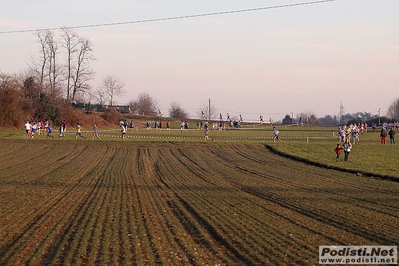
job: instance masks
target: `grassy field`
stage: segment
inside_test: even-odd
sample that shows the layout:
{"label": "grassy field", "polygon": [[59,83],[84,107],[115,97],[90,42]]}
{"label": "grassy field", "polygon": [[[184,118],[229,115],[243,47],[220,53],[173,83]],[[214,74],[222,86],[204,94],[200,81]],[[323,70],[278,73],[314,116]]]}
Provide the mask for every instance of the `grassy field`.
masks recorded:
{"label": "grassy field", "polygon": [[[210,131],[210,136],[217,142],[231,143],[240,142],[252,142],[265,144],[272,150],[283,155],[309,163],[329,168],[346,170],[353,173],[358,173],[367,176],[371,176],[394,179],[399,179],[399,168],[397,165],[397,158],[399,158],[399,149],[397,145],[380,145],[379,131],[374,132],[370,131],[360,135],[360,142],[354,145],[348,162],[343,162],[343,153],[339,162],[335,161],[334,147],[339,143],[336,132],[336,127],[312,127],[278,126],[283,143],[273,143],[272,138],[273,135],[271,126],[255,124],[252,125],[246,125],[241,129],[231,129]],[[202,130],[196,130],[195,122],[190,124],[190,131],[179,131],[179,125],[176,121],[172,126],[172,130],[168,131],[164,129],[156,131],[153,129],[148,132],[145,128],[143,123],[138,124],[139,127],[127,131],[128,141],[132,142],[157,142],[178,143],[197,142],[203,140],[204,134]],[[100,135],[103,141],[121,141],[120,136],[120,132],[118,128],[100,130]],[[0,139],[16,139],[21,140],[26,138],[23,131],[19,130],[0,130]],[[75,141],[74,130],[70,129],[67,135],[62,141],[68,140]],[[83,133],[88,137],[87,141],[98,141],[97,139],[91,140],[91,136],[92,132],[86,128]],[[42,136],[36,136],[35,140],[46,140],[46,138],[43,134]],[[60,141],[57,136],[55,131],[55,137],[54,141]],[[84,141],[82,138],[77,141]],[[49,141],[53,141],[53,139],[47,139]]]}
{"label": "grassy field", "polygon": [[[336,163],[334,149],[336,144],[340,143],[337,138],[306,138],[306,142],[302,140],[294,141],[288,139],[282,143],[276,143],[270,144],[271,148],[282,154],[292,156],[295,158],[299,158],[308,163],[312,163],[316,165],[336,169],[344,169],[354,173],[358,173],[367,176],[372,176],[399,180],[399,167],[397,163],[399,156],[399,147],[396,145],[390,145],[388,137],[387,144],[383,145],[380,142],[379,131],[365,133],[360,135],[360,141],[354,145],[349,156],[349,161],[345,162],[343,160],[344,156],[342,152],[340,160]],[[307,135],[305,131],[303,135]]]}
{"label": "grassy field", "polygon": [[75,139],[74,132],[69,132],[64,139],[47,138],[43,135],[28,140],[22,130],[0,130],[0,265],[189,265],[318,265],[318,245],[399,245],[398,229],[399,214],[398,149],[396,145],[380,145],[378,132],[369,132],[361,135],[359,143],[355,144],[348,162],[336,162],[334,149],[338,139],[333,137],[334,127],[304,128],[278,126],[283,143],[272,141],[272,130],[269,126],[251,125],[240,129],[209,132],[214,141],[204,142],[202,130],[147,131],[143,128],[128,132],[129,140],[122,141],[118,128],[99,131],[102,140],[91,140],[91,131],[83,132],[88,138]]}

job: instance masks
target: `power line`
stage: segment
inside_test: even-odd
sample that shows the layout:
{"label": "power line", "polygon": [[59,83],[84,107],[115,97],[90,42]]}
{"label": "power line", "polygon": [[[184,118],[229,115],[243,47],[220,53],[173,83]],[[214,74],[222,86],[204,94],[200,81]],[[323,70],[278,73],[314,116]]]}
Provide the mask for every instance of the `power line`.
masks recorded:
{"label": "power line", "polygon": [[132,24],[144,23],[164,21],[194,18],[201,17],[215,16],[229,14],[249,12],[264,10],[272,9],[285,8],[299,6],[318,4],[337,1],[335,0],[322,0],[318,1],[305,2],[290,4],[273,6],[254,8],[237,10],[217,12],[200,14],[170,17],[140,20],[123,22],[106,23],[75,26],[63,27],[59,27],[36,29],[17,30],[5,31],[0,31],[0,34],[24,33],[40,31],[51,30],[58,30],[63,28],[68,29],[75,29],[90,28],[99,27],[112,26]]}

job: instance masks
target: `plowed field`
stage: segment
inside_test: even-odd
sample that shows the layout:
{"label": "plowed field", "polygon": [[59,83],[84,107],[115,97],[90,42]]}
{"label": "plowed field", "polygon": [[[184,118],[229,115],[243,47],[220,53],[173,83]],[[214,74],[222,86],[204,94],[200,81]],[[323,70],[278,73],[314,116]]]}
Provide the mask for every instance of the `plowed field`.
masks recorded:
{"label": "plowed field", "polygon": [[262,144],[184,143],[146,143],[49,141],[1,141],[0,149],[0,265],[179,265],[293,265],[317,265],[319,245],[399,245],[399,183],[357,176],[319,168],[290,160],[271,153]]}

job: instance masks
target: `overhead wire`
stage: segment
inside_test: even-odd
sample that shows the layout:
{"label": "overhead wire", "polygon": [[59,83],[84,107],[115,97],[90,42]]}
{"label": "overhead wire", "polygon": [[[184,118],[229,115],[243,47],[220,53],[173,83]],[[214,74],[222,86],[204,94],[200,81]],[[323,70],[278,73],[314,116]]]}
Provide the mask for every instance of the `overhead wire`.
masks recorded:
{"label": "overhead wire", "polygon": [[[335,0],[319,0],[317,1],[304,2],[281,5],[263,7],[243,9],[226,11],[215,12],[199,14],[187,15],[170,17],[139,20],[120,22],[107,23],[93,24],[73,26],[54,27],[46,28],[34,29],[16,30],[4,31],[0,31],[0,34],[26,33],[32,32],[52,30],[67,29],[78,29],[89,28],[124,25],[155,22],[185,19],[214,16],[241,13],[258,11],[272,9],[277,9],[308,5],[319,4],[337,1]],[[253,115],[257,113],[241,112],[232,111],[224,110],[218,110],[221,111],[234,113],[238,113],[246,115]],[[268,113],[271,115],[284,114],[282,113]]]}
{"label": "overhead wire", "polygon": [[284,8],[300,6],[318,4],[337,1],[335,0],[321,0],[317,1],[304,2],[289,4],[272,6],[234,10],[217,12],[198,14],[169,17],[139,20],[120,22],[107,23],[93,24],[73,26],[56,27],[36,29],[15,30],[5,31],[0,31],[0,34],[27,33],[32,32],[51,30],[68,29],[75,29],[90,28],[112,26],[123,25],[143,23],[155,22],[164,21],[185,19],[203,17],[223,15],[229,14],[249,12],[259,11],[263,10]]}

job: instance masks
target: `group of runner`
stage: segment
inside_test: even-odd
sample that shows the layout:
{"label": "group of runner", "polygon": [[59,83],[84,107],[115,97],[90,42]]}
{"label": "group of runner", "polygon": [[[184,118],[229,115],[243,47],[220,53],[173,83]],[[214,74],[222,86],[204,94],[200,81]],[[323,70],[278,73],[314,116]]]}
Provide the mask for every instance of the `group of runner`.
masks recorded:
{"label": "group of runner", "polygon": [[[26,137],[29,138],[34,138],[36,134],[37,135],[41,135],[45,133],[46,133],[46,138],[54,138],[53,133],[54,130],[53,127],[49,121],[44,122],[40,121],[41,122],[35,122],[27,121],[25,124]],[[68,125],[65,120],[59,124],[58,135],[59,139],[63,138],[65,135]],[[76,140],[79,137],[86,139],[86,135],[85,137],[82,132],[82,128],[78,122],[76,125],[76,131],[75,136]],[[98,129],[96,123],[94,123],[93,126],[93,132],[92,139],[94,138],[101,139],[99,136]]]}
{"label": "group of runner", "polygon": [[[163,123],[164,125],[163,121],[159,120],[161,121],[155,120],[154,125],[154,127],[155,131],[162,130],[163,128]],[[152,125],[151,121],[147,121],[146,124],[146,131],[151,131],[151,127]],[[169,119],[166,123],[166,130],[170,131],[170,122]]]}
{"label": "group of runner", "polygon": [[[358,124],[359,125],[354,124],[341,126],[338,127],[338,134],[342,143],[344,143],[342,147],[338,144],[334,151],[338,154],[336,158],[338,161],[341,149],[345,151],[345,161],[348,160],[349,153],[352,147],[351,140],[354,144],[358,142],[360,133],[367,132],[368,126],[366,123]],[[33,122],[27,121],[25,125],[26,134],[27,138],[33,138],[36,134],[40,135],[46,132],[46,138],[54,138],[53,134],[53,128],[49,121],[43,122]],[[385,139],[389,134],[391,144],[395,144],[395,128],[397,131],[399,127],[399,123],[396,122],[391,125],[384,123],[380,135],[382,144],[385,144]],[[122,139],[127,140],[126,134],[129,127],[132,131],[134,127],[134,123],[132,120],[128,123],[126,119],[120,119],[119,124]],[[197,122],[198,129],[204,129],[204,141],[213,140],[209,135],[209,125],[208,121],[202,122]],[[65,120],[59,125],[59,137],[60,139],[64,137],[68,126]],[[81,125],[77,122],[76,127],[75,140],[79,137],[86,139],[86,136],[83,135]],[[281,138],[279,136],[279,132],[276,127],[273,126],[273,142],[277,141],[282,142]],[[97,124],[93,123],[92,129],[93,129],[92,139],[96,138],[100,140]],[[163,122],[157,120],[154,124],[155,130],[162,129]],[[188,123],[184,121],[181,121],[180,126],[180,130],[188,130]],[[146,131],[151,130],[151,121],[146,121]],[[167,121],[165,129],[170,130],[170,121]],[[224,123],[219,124],[219,130],[225,129]],[[216,122],[215,121],[212,125],[212,129],[218,129]]]}
{"label": "group of runner", "polygon": [[[338,133],[341,142],[345,143],[346,142],[353,142],[353,144],[359,142],[360,138],[360,134],[367,132],[368,128],[367,123],[351,124],[348,126],[345,125],[338,127]],[[386,144],[386,137],[389,136],[391,144],[395,144],[395,131],[399,131],[399,125],[398,121],[393,123],[383,123],[380,134],[381,144]],[[372,127],[375,132],[376,125],[373,123]]]}
{"label": "group of runner", "polygon": [[349,142],[352,137],[354,143],[358,142],[359,140],[359,133],[367,132],[367,124],[360,124],[358,125],[360,126],[351,124],[348,126],[344,125],[338,127],[338,134],[340,138],[340,141],[345,143],[348,139],[349,140]]}
{"label": "group of runner", "polygon": [[36,136],[34,135],[39,135],[46,134],[46,138],[50,137],[53,138],[54,138],[53,134],[52,136],[53,128],[49,121],[44,122],[42,121],[36,122],[26,121],[25,125],[26,137],[29,138],[33,138]]}
{"label": "group of runner", "polygon": [[[360,123],[358,124],[351,124],[347,127],[346,125],[338,127],[338,133],[340,140],[343,144],[342,147],[340,143],[338,143],[334,150],[336,154],[336,161],[339,161],[341,150],[343,150],[345,154],[344,161],[348,161],[349,155],[352,149],[352,143],[354,144],[359,142],[359,134],[367,132],[367,127],[368,129],[367,123]],[[391,144],[395,144],[395,131],[398,131],[399,127],[399,122],[395,122],[390,124],[384,122],[380,132],[381,144],[386,144],[386,137],[389,136]],[[373,132],[377,128],[375,123],[372,124]]]}
{"label": "group of runner", "polygon": [[[28,121],[25,125],[26,130],[26,134],[28,138],[33,138],[36,133],[41,134],[42,131],[48,132],[46,138],[50,137],[54,139],[53,132],[53,127],[51,126],[49,121],[36,123],[33,123]],[[133,130],[134,126],[134,122],[132,120],[129,122],[125,119],[120,119],[118,123],[121,133],[121,137],[123,140],[127,140],[127,136],[126,136],[128,129]],[[208,121],[202,122],[197,122],[198,129],[204,130],[204,141],[213,140],[209,135],[209,125]],[[67,129],[68,125],[65,120],[59,125],[59,131],[58,129],[60,139],[64,137]],[[82,130],[82,126],[78,122],[75,128],[76,130],[75,139],[82,138],[86,139],[86,136],[84,136]],[[215,129],[224,130],[226,126],[226,123],[222,121],[218,125],[217,121],[212,123],[212,129],[215,130]],[[97,139],[101,140],[98,129],[97,124],[93,123],[92,129],[93,129],[92,139],[96,138]],[[155,121],[154,126],[154,130],[162,130],[163,122],[161,121]],[[180,126],[180,130],[184,131],[188,130],[188,122],[184,121],[181,121]],[[278,136],[278,131],[273,126],[274,134],[274,140],[278,139],[281,143],[281,140]],[[146,131],[151,131],[151,121],[146,121]],[[169,119],[166,123],[166,130],[170,130],[170,122]]]}

